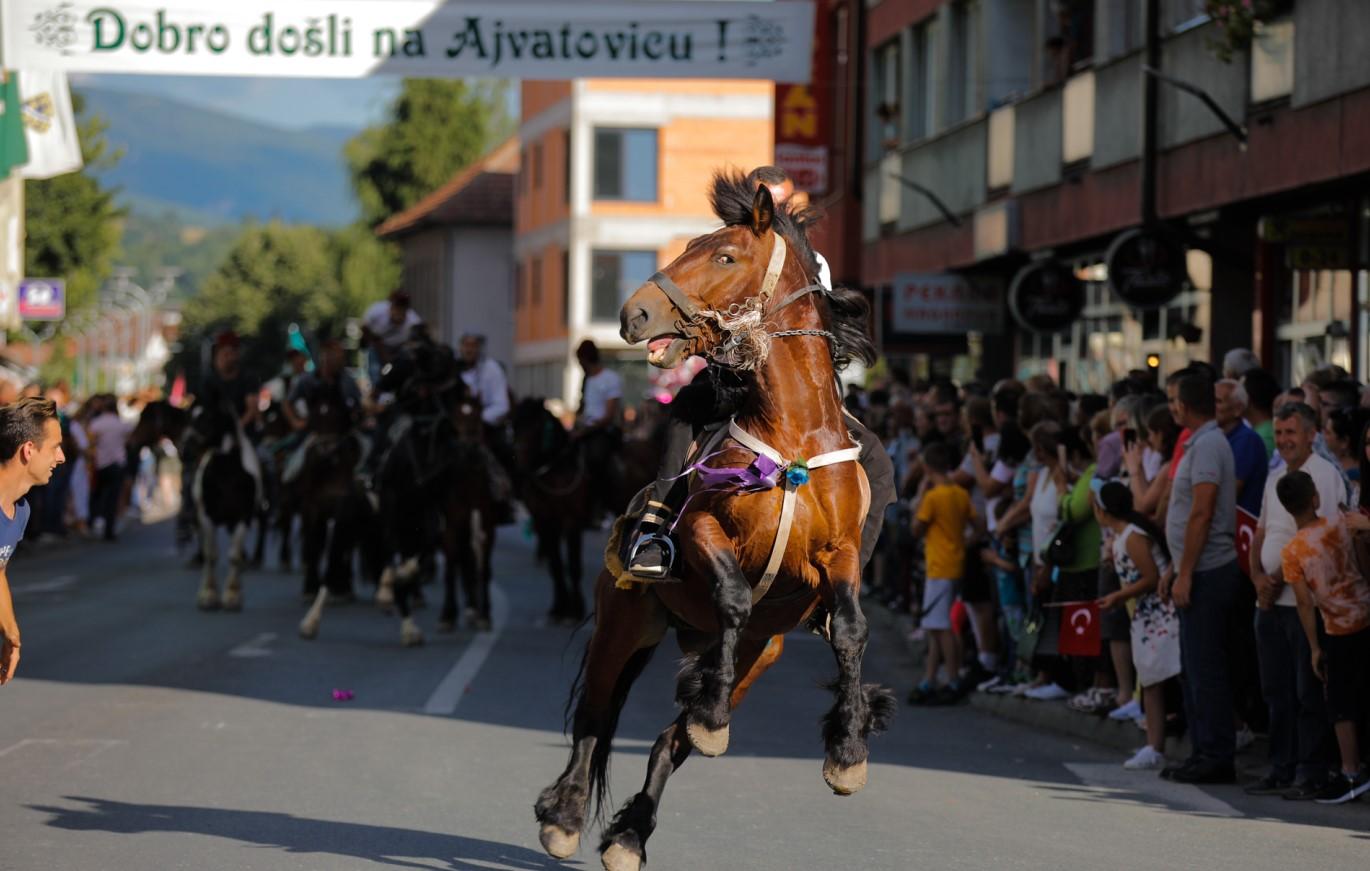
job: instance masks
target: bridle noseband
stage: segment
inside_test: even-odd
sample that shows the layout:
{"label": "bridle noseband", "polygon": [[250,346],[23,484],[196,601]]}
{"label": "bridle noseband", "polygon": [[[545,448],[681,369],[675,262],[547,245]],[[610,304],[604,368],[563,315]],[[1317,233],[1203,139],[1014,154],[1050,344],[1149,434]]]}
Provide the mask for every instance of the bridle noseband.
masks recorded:
{"label": "bridle noseband", "polygon": [[[752,312],[757,312],[755,329],[760,327],[778,312],[811,293],[827,293],[827,288],[816,282],[794,290],[768,311],[764,308],[773,295],[782,273],[789,247],[780,232],[773,232],[774,242],[767,269],[758,294],[730,307],[726,314],[711,310],[701,310],[675,282],[661,270],[655,273],[647,280],[658,287],[671,303],[684,317],[676,322],[677,330],[687,337],[698,338],[700,334],[698,327],[708,320],[715,320],[717,328],[726,333],[731,332],[724,322],[729,318],[736,319]],[[831,351],[836,351],[836,336],[829,331],[820,329],[797,329],[764,333],[766,339],[800,336],[818,336],[827,339]],[[704,352],[718,363],[728,364],[724,357],[738,343],[731,338]]]}

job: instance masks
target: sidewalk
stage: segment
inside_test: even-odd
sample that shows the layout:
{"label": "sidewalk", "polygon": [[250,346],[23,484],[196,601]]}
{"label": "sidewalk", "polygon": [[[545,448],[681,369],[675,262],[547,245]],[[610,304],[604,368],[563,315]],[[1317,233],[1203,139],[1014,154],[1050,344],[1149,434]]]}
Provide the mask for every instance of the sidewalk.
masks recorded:
{"label": "sidewalk", "polygon": [[[1132,721],[1115,721],[1104,716],[1081,713],[1070,709],[1064,701],[1044,702],[1008,695],[971,692],[966,699],[970,706],[993,716],[1057,734],[1088,741],[1129,755],[1145,742],[1144,734]],[[921,669],[925,653],[924,643],[910,638],[915,626],[912,616],[893,612],[871,599],[862,601],[871,627],[894,634],[907,649],[915,665]],[[1254,743],[1238,753],[1236,763],[1239,779],[1256,779],[1266,774],[1268,745],[1264,736],[1258,735]],[[1187,738],[1168,738],[1166,750],[1168,758],[1179,760],[1188,757],[1190,747]],[[914,678],[911,673],[908,686],[894,688],[901,703]]]}

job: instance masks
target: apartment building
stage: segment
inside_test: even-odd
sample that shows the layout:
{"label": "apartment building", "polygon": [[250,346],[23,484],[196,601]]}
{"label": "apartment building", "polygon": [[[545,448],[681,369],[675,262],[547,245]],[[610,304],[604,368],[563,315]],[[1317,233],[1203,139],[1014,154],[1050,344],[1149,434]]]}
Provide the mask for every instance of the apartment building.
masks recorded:
{"label": "apartment building", "polygon": [[[1336,362],[1364,378],[1370,371],[1367,355],[1370,230],[1370,58],[1362,43],[1370,28],[1370,4],[1356,0],[1290,0],[1258,27],[1252,43],[1232,45],[1200,0],[1155,0],[1156,39],[1147,65],[1147,0],[881,0],[823,4],[830,16],[859,16],[865,51],[845,86],[863,92],[862,171],[847,193],[861,201],[861,280],[877,298],[886,353],[921,374],[1002,375],[1049,371],[1077,390],[1097,390],[1148,358],[1165,370],[1234,346],[1251,346],[1280,378],[1296,378],[1322,362]],[[1135,243],[1142,227],[1164,233],[1163,244],[1147,244],[1146,257],[1170,256],[1174,291],[1139,307],[1123,300],[1109,277],[1109,249]],[[1025,325],[1020,303],[1045,289],[1068,296],[1068,316]],[[1201,87],[1222,112],[1215,112],[1174,81]],[[1155,87],[1155,112],[1147,113],[1148,80]],[[1148,64],[1170,80],[1147,76]]]}
{"label": "apartment building", "polygon": [[716,169],[731,166],[744,170],[773,161],[773,84],[764,81],[609,79],[522,83],[520,153],[515,192],[514,360],[512,386],[520,396],[542,396],[572,410],[578,405],[582,376],[573,356],[576,346],[587,337],[599,344],[607,364],[623,374],[627,401],[634,404],[649,392],[652,373],[641,348],[629,349],[618,336],[618,313],[627,296],[660,267],[679,254],[688,240],[718,226],[707,201],[708,182]]}

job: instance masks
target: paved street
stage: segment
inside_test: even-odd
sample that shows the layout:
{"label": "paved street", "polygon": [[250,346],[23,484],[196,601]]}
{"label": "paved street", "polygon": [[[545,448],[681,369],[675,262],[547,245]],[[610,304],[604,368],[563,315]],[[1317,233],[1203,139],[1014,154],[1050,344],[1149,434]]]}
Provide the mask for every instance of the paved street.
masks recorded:
{"label": "paved street", "polygon": [[[26,644],[18,680],[0,692],[0,868],[9,869],[531,869],[559,867],[539,851],[531,802],[565,763],[560,715],[582,640],[539,624],[549,593],[528,544],[504,529],[495,569],[507,618],[494,636],[435,634],[436,606],[421,613],[430,644],[402,650],[396,621],[360,604],[329,609],[319,641],[298,640],[298,579],[271,570],[248,575],[244,614],[200,614],[193,607],[196,576],[174,560],[167,526],[133,529],[118,546],[84,543],[22,554],[10,567]],[[1243,796],[1237,787],[1198,789],[1120,770],[1118,754],[1002,722],[968,708],[900,711],[893,732],[874,741],[870,787],[853,799],[834,798],[822,781],[818,718],[830,699],[817,685],[833,668],[825,646],[798,636],[734,722],[733,746],[721,760],[691,759],[669,786],[648,856],[660,869],[959,868],[1363,868],[1370,838],[1370,806],[1324,808]],[[624,715],[612,783],[620,802],[637,789],[651,739],[670,718],[673,658],[663,646]],[[877,631],[867,675],[906,692],[911,671],[902,643]],[[583,851],[569,867],[598,868],[597,856]],[[334,688],[354,691],[351,702],[333,701]]]}

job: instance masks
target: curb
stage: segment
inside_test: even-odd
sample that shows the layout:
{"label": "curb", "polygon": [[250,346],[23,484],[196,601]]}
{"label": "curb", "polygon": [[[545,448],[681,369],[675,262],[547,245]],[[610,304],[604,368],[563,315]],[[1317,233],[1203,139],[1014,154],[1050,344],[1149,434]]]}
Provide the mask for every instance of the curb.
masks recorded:
{"label": "curb", "polygon": [[[1091,742],[1106,748],[1129,754],[1145,742],[1145,735],[1130,721],[1115,721],[1104,716],[1085,714],[1071,710],[1062,702],[1042,702],[1009,695],[972,692],[967,697],[970,707],[993,716],[1059,735]],[[867,613],[869,622],[874,626],[896,635],[899,643],[907,650],[915,665],[921,665],[925,653],[923,645],[910,639],[914,624],[911,616],[895,613],[871,599]],[[1267,768],[1268,744],[1264,736],[1258,736],[1255,742],[1237,754],[1236,765],[1239,775],[1263,776]],[[1187,738],[1167,738],[1166,755],[1175,760],[1187,758],[1191,746]]]}

